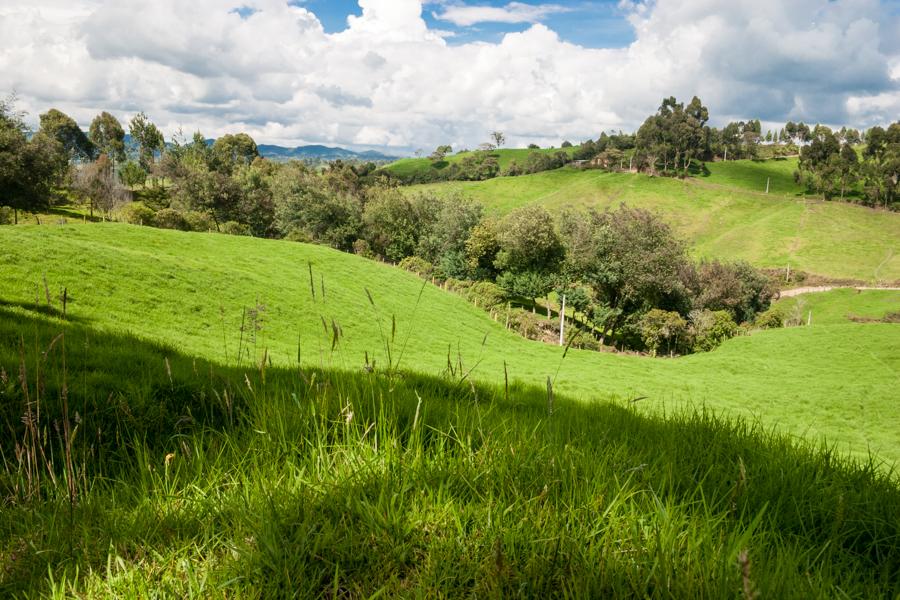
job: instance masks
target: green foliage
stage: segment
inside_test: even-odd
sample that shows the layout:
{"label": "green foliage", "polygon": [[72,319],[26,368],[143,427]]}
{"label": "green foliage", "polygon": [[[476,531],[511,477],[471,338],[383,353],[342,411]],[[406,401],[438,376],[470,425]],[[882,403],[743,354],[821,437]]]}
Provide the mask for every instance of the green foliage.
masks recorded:
{"label": "green foliage", "polygon": [[89,130],[88,136],[98,153],[105,154],[115,162],[124,162],[126,158],[124,141],[125,133],[120,122],[110,113],[104,111],[92,120]]}
{"label": "green foliage", "polygon": [[565,249],[555,227],[552,216],[543,208],[535,206],[527,206],[516,210],[505,217],[498,227],[498,238],[500,249],[496,261],[497,267],[515,273],[534,273],[538,274],[555,272],[564,257]]}
{"label": "green foliage", "polygon": [[188,230],[198,232],[207,232],[215,230],[215,223],[212,217],[207,213],[199,211],[192,211],[190,210],[183,213],[182,215]]}
{"label": "green foliage", "polygon": [[236,134],[227,134],[215,140],[211,149],[211,156],[214,170],[230,173],[237,166],[241,165],[248,166],[259,156],[258,148],[254,140],[246,132]]}
{"label": "green foliage", "polygon": [[51,109],[40,116],[40,132],[58,142],[64,154],[70,162],[91,160],[95,156],[96,149],[94,145],[71,117],[56,109]]}
{"label": "green foliage", "polygon": [[409,256],[402,259],[398,264],[399,268],[422,277],[430,277],[434,270],[434,266],[426,260],[417,256]]}
{"label": "green foliage", "polygon": [[418,244],[418,237],[421,230],[421,215],[412,201],[395,189],[375,190],[365,205],[363,220],[366,237],[375,253],[395,262],[413,254]]}
{"label": "green foliage", "polygon": [[147,173],[136,161],[128,161],[119,168],[119,177],[122,183],[126,186],[132,188],[145,185],[147,178]]}
{"label": "green foliage", "polygon": [[714,311],[704,310],[690,312],[690,327],[693,340],[694,350],[698,352],[706,352],[714,350],[727,340],[737,335],[739,330],[730,313],[723,310]]}
{"label": "green foliage", "polygon": [[14,110],[13,98],[0,100],[0,205],[8,206],[14,210],[14,221],[18,220],[18,210],[35,211],[48,208],[51,185],[59,173],[61,150],[59,142],[44,133],[38,133],[29,140],[26,135],[26,128],[21,115]]}
{"label": "green foliage", "polygon": [[153,226],[155,223],[155,212],[140,201],[125,204],[119,211],[120,217],[124,222],[135,225]]}
{"label": "green foliage", "polygon": [[678,103],[673,96],[663,100],[657,113],[646,120],[636,134],[637,152],[642,163],[654,173],[660,166],[665,173],[670,168],[685,172],[693,159],[700,156],[704,152],[708,129],[705,125],[709,118],[708,110],[696,96],[685,108],[684,103]]}
{"label": "green foliage", "polygon": [[249,226],[243,223],[232,221],[227,221],[221,225],[220,231],[225,234],[239,236],[250,236],[252,233]]}
{"label": "green foliage", "polygon": [[745,262],[726,263],[715,261],[702,261],[697,269],[698,289],[694,307],[713,311],[726,310],[736,322],[752,322],[757,314],[768,308],[775,291],[773,284],[769,278]]}
{"label": "green foliage", "polygon": [[761,329],[776,329],[784,326],[784,318],[783,311],[777,308],[773,307],[757,315],[753,325]]}
{"label": "green foliage", "polygon": [[172,208],[164,208],[156,212],[153,222],[154,226],[164,229],[171,229],[184,231],[188,231],[192,229],[181,212]]}
{"label": "green foliage", "polygon": [[165,145],[163,136],[159,129],[149,119],[145,113],[141,112],[133,117],[129,124],[129,132],[133,142],[137,144],[138,148],[139,164],[144,170],[149,172],[154,164],[156,155],[163,152]]}
{"label": "green foliage", "polygon": [[345,192],[328,190],[316,176],[300,163],[292,163],[277,170],[272,180],[271,186],[274,203],[274,220],[276,228],[285,235],[301,236],[304,240],[327,245],[343,250],[350,250],[354,241],[359,238],[362,226],[362,206],[357,198]]}
{"label": "green foliage", "polygon": [[645,346],[654,357],[661,350],[670,354],[678,352],[685,341],[688,331],[688,322],[676,312],[657,309],[652,309],[642,315],[640,319],[641,336]]}
{"label": "green foliage", "polygon": [[494,219],[485,219],[473,228],[465,242],[465,249],[467,264],[470,271],[476,279],[494,279],[498,272],[496,266],[497,257],[501,250],[499,225]]}
{"label": "green foliage", "polygon": [[566,272],[592,289],[598,305],[603,308],[595,316],[595,324],[613,336],[629,317],[654,308],[684,312],[689,303],[689,290],[684,277],[691,270],[683,243],[676,238],[667,224],[655,215],[645,210],[622,206],[615,211],[591,212],[585,215],[570,213],[564,215],[562,228],[567,247]]}

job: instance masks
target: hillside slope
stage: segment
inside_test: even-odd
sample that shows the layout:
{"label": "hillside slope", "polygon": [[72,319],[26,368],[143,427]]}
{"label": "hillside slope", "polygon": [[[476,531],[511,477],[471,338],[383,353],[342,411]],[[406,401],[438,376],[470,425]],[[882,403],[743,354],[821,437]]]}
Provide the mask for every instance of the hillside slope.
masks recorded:
{"label": "hillside slope", "polygon": [[[755,417],[788,432],[820,436],[862,453],[871,447],[892,460],[900,457],[900,435],[896,428],[896,390],[900,368],[900,328],[889,324],[846,324],[768,331],[732,340],[715,352],[674,359],[662,359],[572,351],[563,359],[561,349],[520,338],[465,301],[397,269],[321,247],[213,234],[191,234],[113,224],[78,226],[25,226],[0,228],[0,301],[23,316],[46,302],[45,276],[53,304],[63,288],[67,289],[69,318],[95,328],[126,331],[146,339],[168,342],[184,352],[234,366],[240,349],[244,366],[266,355],[275,365],[295,364],[299,352],[302,362],[359,371],[368,360],[383,368],[389,360],[405,369],[440,375],[450,364],[482,382],[503,382],[505,367],[510,379],[544,386],[548,377],[555,377],[557,392],[585,400],[647,398],[639,404],[647,410],[663,410],[690,403]],[[333,332],[339,327],[343,334],[335,341]],[[316,296],[310,291],[310,268]]]}
{"label": "hillside slope", "polygon": [[[796,196],[798,190],[785,181],[785,174],[774,177],[790,161],[772,162],[774,173],[766,167],[770,162],[733,161],[727,165],[709,165],[712,175],[684,180],[591,170],[583,171],[568,168],[526,176],[498,178],[480,182],[454,182],[405,188],[410,194],[424,189],[438,192],[461,191],[485,206],[489,213],[503,215],[522,205],[539,204],[556,213],[569,208],[612,207],[622,203],[659,212],[690,243],[695,256],[746,260],[759,267],[790,268],[831,277],[865,280],[900,280],[900,214],[871,209],[850,204]],[[768,196],[764,193],[766,176],[773,176],[776,185]],[[762,169],[757,176],[750,175],[755,169]]]}

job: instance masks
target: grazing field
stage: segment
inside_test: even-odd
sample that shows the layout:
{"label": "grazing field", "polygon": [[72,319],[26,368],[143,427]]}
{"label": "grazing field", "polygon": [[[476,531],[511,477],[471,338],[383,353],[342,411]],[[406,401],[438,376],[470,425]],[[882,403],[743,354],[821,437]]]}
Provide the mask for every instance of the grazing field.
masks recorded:
{"label": "grazing field", "polygon": [[[386,166],[383,170],[401,177],[409,177],[417,173],[430,171],[434,167],[440,169],[452,164],[461,162],[464,158],[473,154],[470,150],[449,155],[442,161],[435,163],[428,158],[408,158],[399,160]],[[490,152],[497,160],[501,169],[506,169],[513,160],[523,165],[530,153],[535,152],[547,154],[553,154],[562,151],[570,155],[574,152],[576,148],[535,149],[498,149]]]}
{"label": "grazing field", "polygon": [[[764,188],[769,162],[730,161],[726,163],[707,163],[712,176],[682,180],[625,173],[564,169],[524,176],[498,178],[480,182],[455,182],[408,187],[409,193],[424,190],[443,192],[459,190],[484,205],[489,213],[503,215],[522,205],[537,204],[557,213],[570,208],[612,207],[622,203],[658,212],[690,243],[694,256],[746,260],[758,267],[791,268],[829,277],[858,279],[864,281],[892,281],[900,279],[900,214],[866,208],[850,204],[796,196],[796,192],[764,194],[750,191],[760,179]],[[789,168],[788,161],[771,161],[774,171]],[[756,176],[747,175],[757,169],[764,169]],[[783,179],[774,178],[782,186],[789,186]]]}
{"label": "grazing field", "polygon": [[834,443],[861,456],[871,449],[890,462],[900,459],[900,434],[896,428],[900,338],[897,324],[849,324],[763,331],[731,340],[716,351],[671,360],[570,350],[564,359],[562,349],[522,339],[467,302],[395,268],[318,246],[209,234],[191,234],[114,224],[81,226],[24,226],[0,229],[0,299],[14,315],[31,315],[46,302],[47,294],[58,311],[62,289],[66,289],[68,319],[98,331],[125,332],[143,339],[170,344],[182,353],[229,365],[256,365],[264,356],[275,365],[295,365],[299,353],[302,364],[356,371],[372,363],[436,375],[450,371],[467,373],[473,381],[503,383],[505,369],[509,379],[543,387],[553,377],[557,393],[588,402],[642,398],[636,406],[650,414],[693,406],[749,417],[780,431]]}
{"label": "grazing field", "polygon": [[777,309],[786,316],[792,316],[806,321],[809,317],[816,325],[846,324],[852,322],[852,318],[859,320],[879,320],[891,313],[900,313],[900,291],[892,290],[860,290],[845,288],[820,293],[804,294],[797,297],[780,299],[776,304]]}
{"label": "grazing field", "polygon": [[[576,402],[557,396],[551,404],[540,387],[472,385],[455,374],[438,377],[377,370],[373,373],[272,367],[227,367],[125,334],[96,330],[84,318],[63,321],[19,309],[0,308],[0,364],[6,373],[24,373],[22,380],[4,380],[0,413],[3,420],[0,521],[0,590],[2,597],[103,598],[144,597],[551,597],[735,597],[828,598],[837,590],[849,597],[893,597],[900,589],[900,488],[873,464],[860,467],[827,450],[810,447],[754,426],[697,412],[660,418],[639,414],[635,405]],[[33,454],[12,452],[14,443]],[[48,457],[32,465],[27,456]]]}
{"label": "grazing field", "polygon": [[805,195],[805,188],[794,181],[794,173],[798,168],[798,158],[781,158],[765,160],[745,160],[710,162],[704,163],[707,173],[698,177],[698,181],[760,193],[765,193],[767,180],[769,182],[769,195],[800,196]]}

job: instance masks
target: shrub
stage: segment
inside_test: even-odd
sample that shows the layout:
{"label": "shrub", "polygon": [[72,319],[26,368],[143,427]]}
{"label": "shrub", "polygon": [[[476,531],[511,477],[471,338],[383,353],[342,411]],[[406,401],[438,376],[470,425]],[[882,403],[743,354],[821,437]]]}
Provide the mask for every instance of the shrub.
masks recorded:
{"label": "shrub", "polygon": [[156,212],[155,219],[156,226],[160,228],[186,231],[190,229],[188,224],[183,215],[177,210],[170,208],[164,208]]}
{"label": "shrub", "polygon": [[714,311],[700,310],[691,312],[690,318],[691,326],[691,333],[693,337],[693,350],[699,352],[713,350],[727,340],[737,335],[739,329],[728,311],[722,310]]}
{"label": "shrub", "polygon": [[155,212],[141,202],[133,202],[123,206],[119,213],[120,219],[127,223],[138,225],[153,226],[155,223]]}
{"label": "shrub", "polygon": [[417,256],[409,256],[404,258],[400,261],[398,266],[402,269],[423,277],[430,277],[434,270],[433,265],[427,261]]}
{"label": "shrub", "polygon": [[220,227],[220,232],[230,235],[247,236],[251,235],[250,229],[248,225],[234,221],[228,221]]}
{"label": "shrub", "polygon": [[211,216],[207,213],[199,211],[188,211],[182,214],[189,231],[202,232],[214,231],[216,228],[215,223]]}
{"label": "shrub", "polygon": [[773,307],[766,311],[757,315],[754,325],[758,328],[763,329],[780,328],[784,327],[784,316],[781,311]]}
{"label": "shrub", "polygon": [[0,207],[0,225],[7,225],[13,223],[14,219],[13,209],[3,206],[5,207]]}
{"label": "shrub", "polygon": [[542,325],[546,322],[544,318],[525,310],[517,308],[510,311],[509,323],[510,329],[514,330],[520,335],[528,339],[535,340],[541,339]]}
{"label": "shrub", "polygon": [[506,302],[506,297],[502,289],[497,285],[491,282],[482,281],[473,284],[468,290],[466,297],[473,302],[477,301],[478,307],[488,310],[504,306]]}
{"label": "shrub", "polygon": [[688,333],[688,323],[676,312],[657,309],[652,309],[640,317],[640,327],[641,337],[643,342],[652,355],[656,356],[658,351],[662,349],[670,354],[678,351],[683,346]]}
{"label": "shrub", "polygon": [[364,239],[356,239],[352,245],[353,253],[359,256],[367,258],[373,258],[374,254],[368,241]]}

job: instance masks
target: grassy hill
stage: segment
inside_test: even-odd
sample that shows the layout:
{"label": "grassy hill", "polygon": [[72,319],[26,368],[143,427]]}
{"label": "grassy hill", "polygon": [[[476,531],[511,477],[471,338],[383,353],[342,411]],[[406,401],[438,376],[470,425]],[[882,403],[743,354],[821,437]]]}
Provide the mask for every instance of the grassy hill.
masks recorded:
{"label": "grassy hill", "polygon": [[[484,205],[489,213],[503,215],[522,205],[539,204],[556,213],[568,208],[609,207],[623,203],[659,212],[691,245],[695,256],[746,260],[759,267],[783,268],[790,264],[791,268],[837,278],[890,281],[900,279],[900,214],[874,210],[850,204],[797,196],[801,191],[788,176],[793,158],[785,161],[708,163],[709,176],[682,180],[634,174],[563,169],[526,176],[498,178],[480,182],[456,182],[409,187],[410,194],[422,189],[440,192],[460,190]],[[766,177],[771,177],[770,195],[764,194]]]}
{"label": "grassy hill", "polygon": [[893,426],[900,340],[896,324],[861,324],[827,325],[762,332],[732,340],[714,352],[669,360],[572,350],[563,360],[562,349],[524,340],[463,300],[397,269],[322,247],[211,234],[189,234],[114,224],[0,228],[0,300],[17,314],[26,315],[45,302],[44,276],[55,307],[62,288],[67,288],[69,319],[102,331],[126,331],[141,338],[171,344],[180,352],[230,365],[257,363],[265,353],[275,366],[295,364],[299,353],[304,364],[357,371],[373,360],[379,368],[391,364],[434,375],[460,369],[474,380],[493,383],[504,381],[504,367],[510,379],[541,386],[553,376],[556,392],[586,401],[646,397],[639,406],[652,413],[693,404],[757,419],[786,432],[826,439],[864,454],[869,447],[890,460],[900,459],[900,435]]}
{"label": "grassy hill", "polygon": [[[382,169],[403,178],[410,177],[418,172],[431,170],[433,168],[442,169],[452,164],[461,162],[465,157],[471,155],[471,150],[449,155],[442,161],[434,164],[429,158],[411,158],[401,159],[390,164]],[[498,149],[490,152],[497,159],[502,171],[514,160],[523,165],[530,153],[535,152],[547,154],[553,154],[560,151],[564,151],[570,155],[576,150],[573,148],[535,149]]]}
{"label": "grassy hill", "polygon": [[[850,597],[890,597],[900,591],[900,488],[878,459],[847,461],[845,449],[864,459],[869,447],[888,460],[900,459],[896,399],[900,359],[898,325],[853,323],[833,317],[807,328],[772,330],[731,340],[714,352],[671,360],[563,350],[519,338],[461,299],[395,268],[317,246],[208,234],[191,234],[113,224],[0,227],[0,529],[0,595],[16,597],[331,597],[416,596],[729,597],[745,595],[784,598],[831,597],[837,588]],[[839,291],[815,296],[816,311],[880,313],[897,299],[889,293]],[[555,397],[547,398],[546,377],[555,378]],[[66,289],[66,318],[61,318],[60,290]]]}

